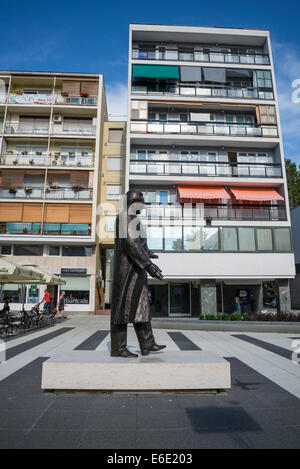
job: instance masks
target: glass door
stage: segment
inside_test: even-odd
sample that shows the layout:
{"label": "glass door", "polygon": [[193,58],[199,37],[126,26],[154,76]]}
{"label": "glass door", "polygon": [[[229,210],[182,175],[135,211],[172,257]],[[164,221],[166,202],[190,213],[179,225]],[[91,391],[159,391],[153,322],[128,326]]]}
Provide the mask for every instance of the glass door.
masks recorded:
{"label": "glass door", "polygon": [[190,283],[173,283],[169,285],[169,316],[191,316],[190,299]]}

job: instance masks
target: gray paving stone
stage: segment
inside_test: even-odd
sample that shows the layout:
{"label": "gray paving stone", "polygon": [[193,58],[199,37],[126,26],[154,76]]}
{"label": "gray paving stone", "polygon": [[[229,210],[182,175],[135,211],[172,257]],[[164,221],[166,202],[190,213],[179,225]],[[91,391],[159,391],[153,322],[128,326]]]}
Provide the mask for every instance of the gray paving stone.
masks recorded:
{"label": "gray paving stone", "polygon": [[83,432],[81,430],[79,431],[70,430],[66,431],[54,430],[40,430],[34,429],[27,434],[24,439],[23,443],[23,447],[27,449],[74,449],[79,446],[79,442]]}
{"label": "gray paving stone", "polygon": [[139,411],[137,421],[137,428],[146,430],[147,429],[152,430],[156,429],[161,432],[165,430],[176,429],[187,429],[190,425],[189,420],[188,420],[184,411],[177,410],[169,411],[154,411],[150,409],[147,410]]}
{"label": "gray paving stone", "polygon": [[25,431],[15,430],[10,430],[6,429],[4,430],[0,430],[0,448],[3,449],[18,449],[24,447],[24,440],[26,433]]}
{"label": "gray paving stone", "polygon": [[120,395],[118,396],[114,395],[110,396],[102,396],[100,395],[97,399],[93,401],[91,408],[91,412],[112,412],[112,413],[116,412],[118,413],[136,412],[137,404],[137,400],[136,396],[124,396]]}
{"label": "gray paving stone", "polygon": [[37,423],[34,428],[44,430],[67,430],[65,431],[74,430],[81,430],[85,428],[85,423],[89,412],[77,411],[46,411],[41,417]]}
{"label": "gray paving stone", "polygon": [[88,397],[80,396],[56,396],[48,410],[51,411],[77,411],[75,412],[81,411],[85,412],[89,411],[92,407],[97,398],[92,399]]}
{"label": "gray paving stone", "polygon": [[3,411],[3,409],[0,413],[0,429],[23,430],[28,429],[34,425],[40,416],[42,412],[27,410],[9,410]]}
{"label": "gray paving stone", "polygon": [[247,412],[247,411],[240,407],[217,407],[203,408],[192,407],[186,409],[187,415],[194,430],[202,432],[216,432],[221,431],[234,432],[241,430],[253,431],[260,430],[260,428]]}
{"label": "gray paving stone", "polygon": [[91,449],[131,449],[135,448],[135,438],[136,434],[135,430],[119,431],[103,430],[93,431],[85,431],[81,437],[78,448]]}
{"label": "gray paving stone", "polygon": [[145,409],[149,409],[154,411],[160,410],[164,411],[168,411],[180,409],[180,404],[177,395],[173,394],[167,395],[137,395],[137,410],[139,411]]}
{"label": "gray paving stone", "polygon": [[122,430],[128,431],[136,429],[136,414],[133,412],[129,412],[119,413],[117,407],[114,412],[90,412],[86,421],[83,427],[87,430]]}

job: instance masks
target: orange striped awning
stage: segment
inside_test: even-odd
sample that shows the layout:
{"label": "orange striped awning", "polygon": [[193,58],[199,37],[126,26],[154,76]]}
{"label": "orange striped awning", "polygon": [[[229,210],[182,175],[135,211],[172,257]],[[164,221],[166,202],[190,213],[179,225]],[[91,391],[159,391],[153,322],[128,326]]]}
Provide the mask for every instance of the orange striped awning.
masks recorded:
{"label": "orange striped awning", "polygon": [[230,199],[230,197],[223,186],[178,186],[178,188],[180,199],[191,199],[195,200],[210,199]]}
{"label": "orange striped awning", "polygon": [[237,200],[256,201],[262,201],[281,200],[285,200],[275,189],[271,188],[259,188],[255,187],[251,188],[229,188]]}

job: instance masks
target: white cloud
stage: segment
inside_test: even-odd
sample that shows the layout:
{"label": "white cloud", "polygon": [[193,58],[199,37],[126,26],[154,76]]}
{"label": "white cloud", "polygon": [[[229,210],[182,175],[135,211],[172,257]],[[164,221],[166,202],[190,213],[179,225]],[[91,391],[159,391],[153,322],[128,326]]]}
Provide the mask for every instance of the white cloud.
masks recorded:
{"label": "white cloud", "polygon": [[123,83],[120,82],[107,86],[107,98],[108,114],[109,114],[108,118],[110,121],[127,120],[127,85]]}

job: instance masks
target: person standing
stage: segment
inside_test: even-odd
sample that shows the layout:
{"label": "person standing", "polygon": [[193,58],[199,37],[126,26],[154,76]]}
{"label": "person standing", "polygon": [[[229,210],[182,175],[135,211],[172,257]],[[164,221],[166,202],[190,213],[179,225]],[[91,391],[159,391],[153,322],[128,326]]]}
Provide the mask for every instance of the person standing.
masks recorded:
{"label": "person standing", "polygon": [[[68,317],[65,314],[65,291],[62,291],[59,298],[58,307],[58,312],[56,316],[58,319],[58,317],[63,317],[61,318],[65,319]],[[60,316],[59,315],[60,312]]]}
{"label": "person standing", "polygon": [[235,312],[239,314],[241,314],[242,313],[241,308],[240,298],[241,297],[237,296],[235,298]]}
{"label": "person standing", "polygon": [[44,296],[42,301],[45,301],[44,306],[44,310],[47,315],[50,314],[50,294],[47,289],[45,289]]}

